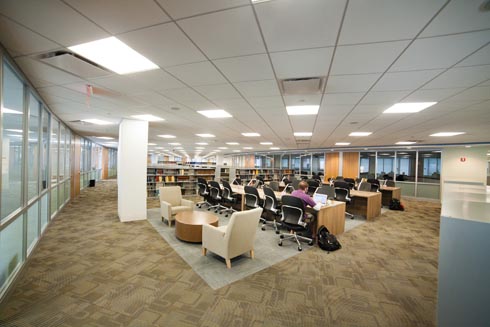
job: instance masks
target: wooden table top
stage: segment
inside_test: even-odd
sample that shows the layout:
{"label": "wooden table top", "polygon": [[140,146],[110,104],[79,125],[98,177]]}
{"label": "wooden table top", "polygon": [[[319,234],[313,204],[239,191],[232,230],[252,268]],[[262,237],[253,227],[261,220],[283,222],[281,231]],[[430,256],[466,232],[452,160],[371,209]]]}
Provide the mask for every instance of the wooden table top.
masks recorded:
{"label": "wooden table top", "polygon": [[400,187],[395,187],[384,186],[380,187],[380,190],[383,190],[392,191],[400,189]]}
{"label": "wooden table top", "polygon": [[178,223],[189,225],[197,225],[212,224],[218,222],[219,218],[215,215],[211,213],[200,211],[185,211],[177,213],[175,218]]}
{"label": "wooden table top", "polygon": [[382,193],[376,192],[361,191],[355,190],[351,190],[350,193],[351,196],[364,197],[366,197],[365,198],[378,196]]}

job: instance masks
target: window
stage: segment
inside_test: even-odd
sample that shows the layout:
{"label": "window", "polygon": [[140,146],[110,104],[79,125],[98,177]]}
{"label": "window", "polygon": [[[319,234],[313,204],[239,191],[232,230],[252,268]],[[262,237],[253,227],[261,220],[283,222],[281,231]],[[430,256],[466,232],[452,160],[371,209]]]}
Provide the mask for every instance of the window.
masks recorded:
{"label": "window", "polygon": [[42,140],[41,163],[41,184],[42,190],[46,189],[48,185],[48,180],[49,172],[48,168],[49,150],[49,128],[50,114],[45,108],[43,111],[42,124]]}
{"label": "window", "polygon": [[394,152],[392,151],[382,151],[377,153],[377,178],[382,180],[389,179],[394,179],[394,169],[395,171],[394,162]]}
{"label": "window", "polygon": [[41,103],[30,93],[29,102],[29,116],[28,147],[28,161],[27,170],[28,192],[28,199],[31,199],[39,194],[39,174],[38,176],[39,168],[39,133],[41,120],[40,119],[40,115]]}
{"label": "window", "polygon": [[27,245],[28,252],[29,254],[32,249],[32,247],[36,242],[39,236],[39,202],[35,202],[28,210],[27,217]]}
{"label": "window", "polygon": [[440,151],[419,151],[418,168],[418,182],[431,183],[439,183],[440,177],[441,164]]}
{"label": "window", "polygon": [[0,231],[0,252],[2,256],[2,260],[0,260],[0,286],[1,288],[16,269],[23,261],[23,216],[20,216],[14,221],[7,226],[7,227]]}
{"label": "window", "polygon": [[22,178],[23,156],[23,144],[24,132],[23,128],[24,120],[24,86],[21,80],[15,74],[8,64],[3,63],[3,87],[2,92],[3,96],[2,119],[3,142],[2,147],[2,162],[1,195],[0,203],[1,213],[0,219],[2,219],[21,207],[23,196]]}
{"label": "window", "polygon": [[376,156],[375,152],[360,152],[360,177],[363,178],[374,178],[375,176],[375,162]]}
{"label": "window", "polygon": [[51,186],[53,186],[57,184],[58,180],[58,155],[59,151],[58,147],[59,125],[59,121],[53,118],[51,122],[51,145],[50,149],[51,155]]}
{"label": "window", "polygon": [[397,157],[396,180],[399,181],[408,181],[412,182],[415,181],[415,173],[416,155],[416,151],[397,151]]}

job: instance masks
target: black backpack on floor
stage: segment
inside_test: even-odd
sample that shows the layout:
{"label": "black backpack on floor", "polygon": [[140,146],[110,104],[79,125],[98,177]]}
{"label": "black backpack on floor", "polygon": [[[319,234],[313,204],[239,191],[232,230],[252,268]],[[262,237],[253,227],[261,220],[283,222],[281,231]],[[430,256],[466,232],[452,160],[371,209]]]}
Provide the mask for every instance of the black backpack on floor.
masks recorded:
{"label": "black backpack on floor", "polygon": [[330,252],[335,251],[341,248],[341,245],[337,239],[335,235],[331,234],[326,227],[322,225],[318,231],[318,246],[323,250]]}
{"label": "black backpack on floor", "polygon": [[390,201],[389,208],[391,210],[395,210],[404,211],[404,208],[400,201],[397,199],[393,199]]}

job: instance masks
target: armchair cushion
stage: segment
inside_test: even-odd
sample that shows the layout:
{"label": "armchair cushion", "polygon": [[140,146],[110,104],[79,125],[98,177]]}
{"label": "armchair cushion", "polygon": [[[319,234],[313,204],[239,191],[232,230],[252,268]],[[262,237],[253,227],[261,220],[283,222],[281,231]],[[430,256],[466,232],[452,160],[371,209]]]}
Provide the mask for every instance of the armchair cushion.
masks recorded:
{"label": "armchair cushion", "polygon": [[186,211],[192,211],[194,208],[194,202],[186,199],[182,198],[180,186],[172,186],[168,187],[162,187],[159,189],[160,195],[160,200],[161,214],[162,220],[165,219],[168,221],[169,226],[171,226],[171,222],[174,220],[174,216],[179,212]]}

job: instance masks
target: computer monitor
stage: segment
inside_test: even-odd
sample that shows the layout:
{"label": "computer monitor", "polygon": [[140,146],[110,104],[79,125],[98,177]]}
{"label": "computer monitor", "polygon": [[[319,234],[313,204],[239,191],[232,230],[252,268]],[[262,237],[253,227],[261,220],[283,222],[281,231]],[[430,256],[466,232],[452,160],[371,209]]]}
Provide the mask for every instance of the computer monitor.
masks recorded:
{"label": "computer monitor", "polygon": [[320,194],[316,193],[313,195],[313,199],[317,204],[326,205],[327,203],[328,196],[325,194]]}

